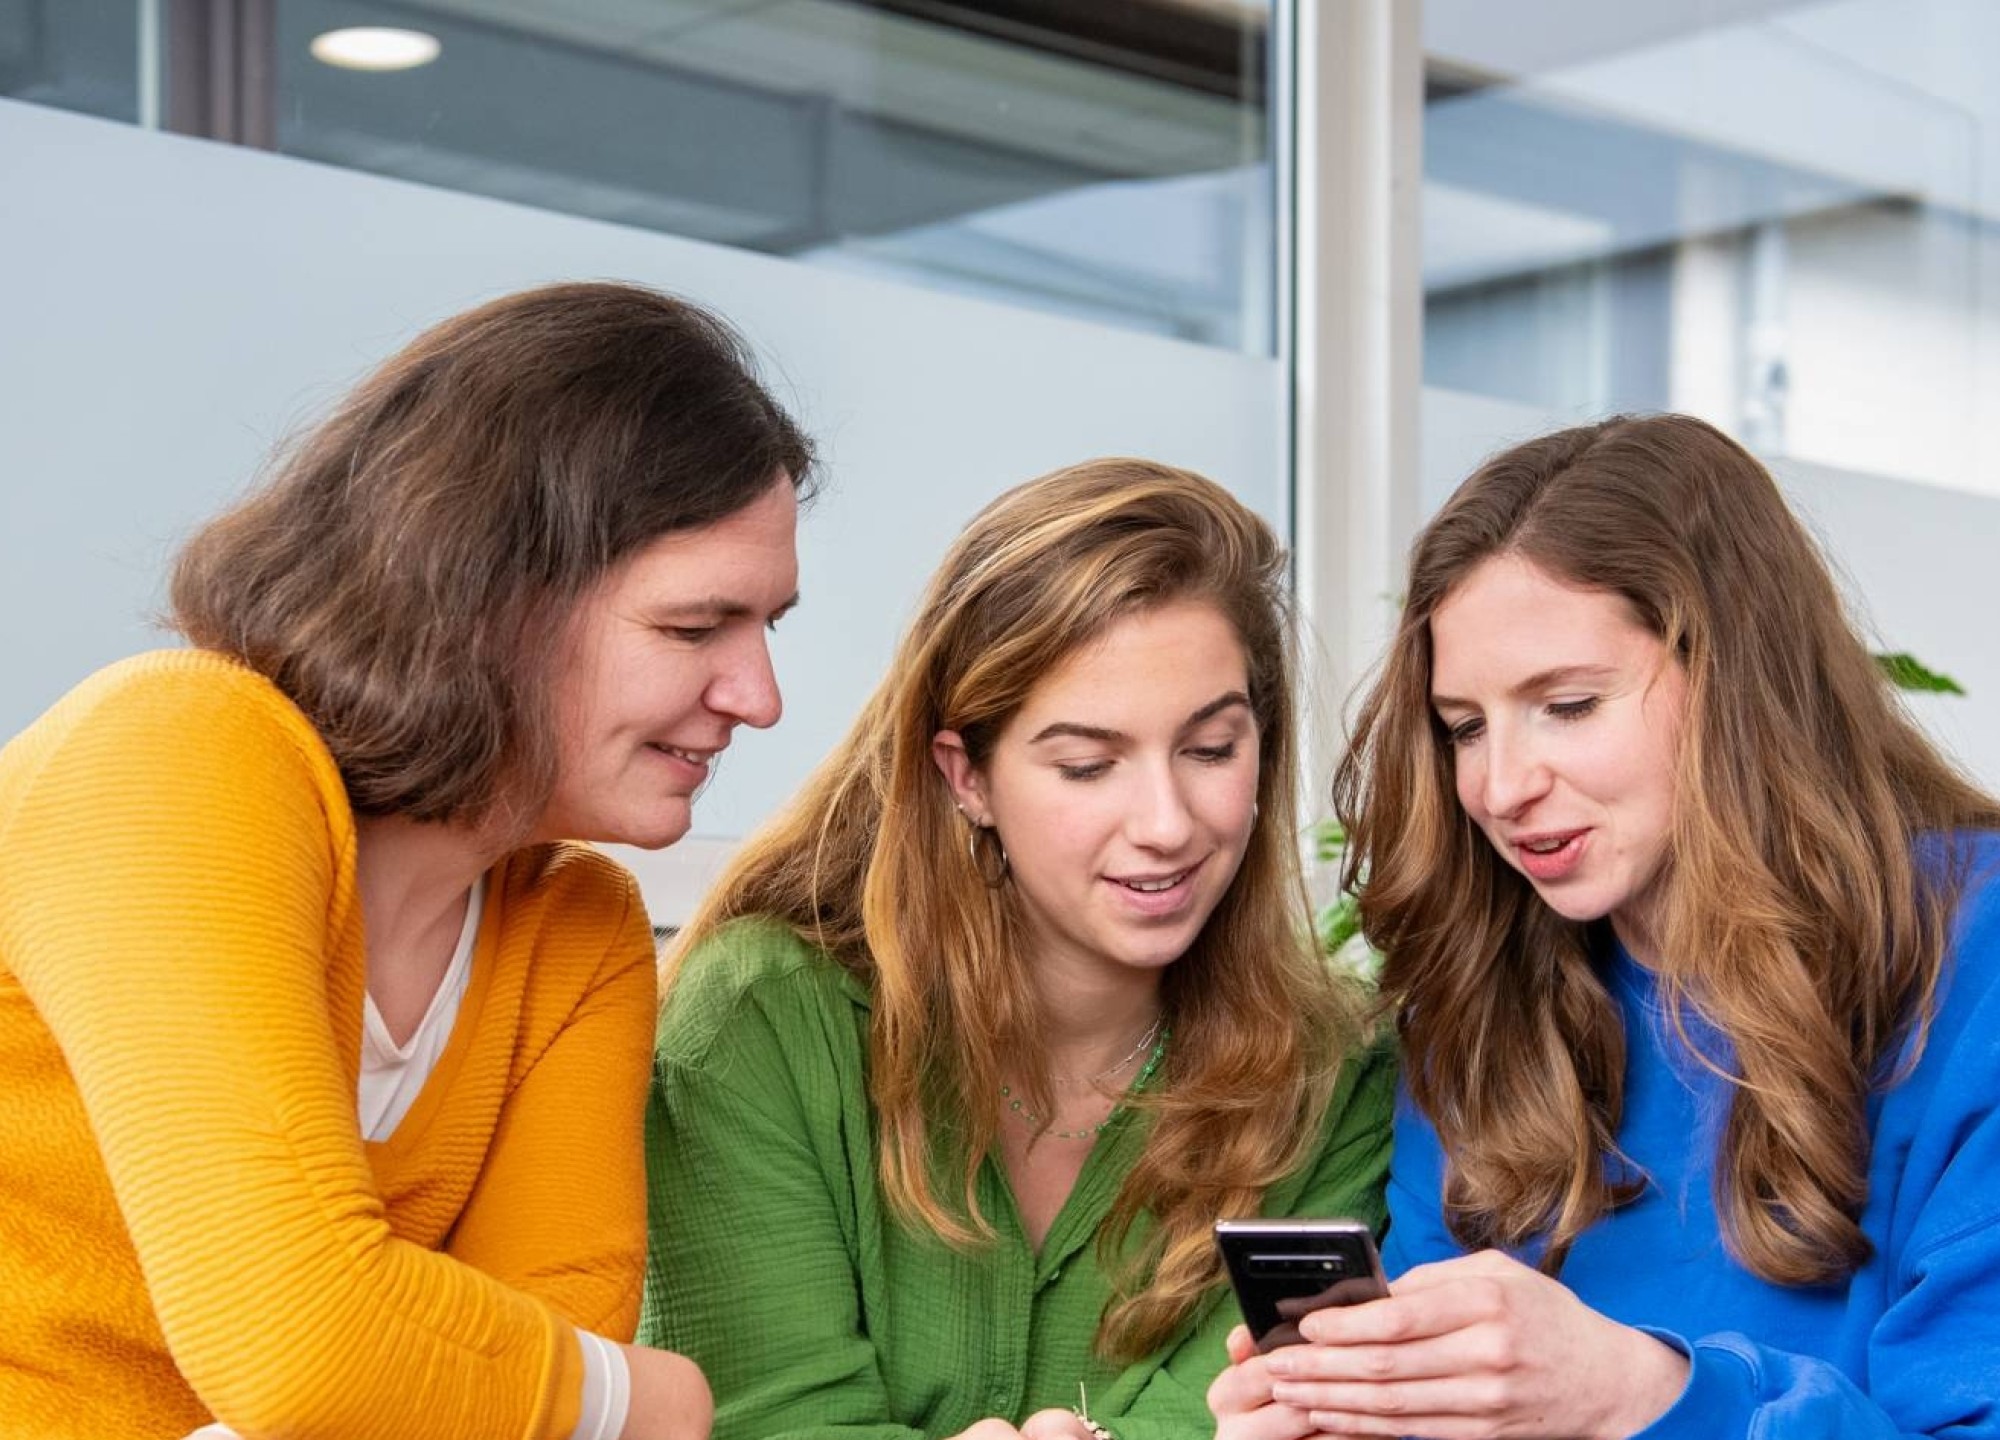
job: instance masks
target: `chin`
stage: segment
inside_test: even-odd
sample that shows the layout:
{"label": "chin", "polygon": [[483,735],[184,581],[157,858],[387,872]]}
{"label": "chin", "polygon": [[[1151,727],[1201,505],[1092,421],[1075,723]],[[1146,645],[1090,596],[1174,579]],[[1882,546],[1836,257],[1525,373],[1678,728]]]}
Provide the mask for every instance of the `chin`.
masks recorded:
{"label": "chin", "polygon": [[1553,895],[1537,890],[1537,895],[1545,905],[1563,919],[1578,924],[1588,924],[1605,918],[1613,907],[1610,903],[1578,895]]}
{"label": "chin", "polygon": [[671,846],[685,837],[690,827],[684,823],[672,827],[650,832],[640,837],[629,839],[623,842],[638,848],[649,850],[660,850]]}
{"label": "chin", "polygon": [[691,816],[684,811],[678,814],[636,819],[627,825],[609,828],[606,834],[597,838],[605,842],[626,845],[645,850],[658,850],[666,848],[684,838],[691,828]]}
{"label": "chin", "polygon": [[1129,951],[1121,957],[1122,963],[1134,969],[1153,970],[1163,970],[1182,958],[1192,946],[1198,930],[1184,938]]}

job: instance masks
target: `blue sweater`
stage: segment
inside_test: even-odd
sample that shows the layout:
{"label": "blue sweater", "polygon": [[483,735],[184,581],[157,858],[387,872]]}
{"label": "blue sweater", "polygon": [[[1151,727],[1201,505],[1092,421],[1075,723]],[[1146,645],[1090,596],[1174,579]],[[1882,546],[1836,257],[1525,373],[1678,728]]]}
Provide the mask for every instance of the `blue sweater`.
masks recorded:
{"label": "blue sweater", "polygon": [[[1712,1196],[1713,1170],[1730,1088],[1696,1063],[1663,1020],[1651,975],[1614,946],[1601,971],[1623,1011],[1628,1042],[1626,1105],[1617,1144],[1650,1181],[1642,1195],[1579,1237],[1561,1277],[1584,1302],[1613,1319],[1645,1329],[1691,1357],[1691,1378],[1678,1404],[1640,1434],[1647,1440],[1885,1440],[1898,1436],[2000,1437],[2000,836],[1982,834],[1963,841],[1972,861],[1933,1025],[1916,1069],[1870,1101],[1869,1199],[1859,1220],[1875,1254],[1845,1284],[1793,1289],[1762,1281],[1727,1254]],[[1460,1254],[1441,1215],[1442,1156],[1435,1133],[1404,1095],[1398,1108],[1385,1263],[1392,1275],[1412,1265]],[[1704,1054],[1727,1057],[1728,1045],[1689,1014],[1688,1032]]]}

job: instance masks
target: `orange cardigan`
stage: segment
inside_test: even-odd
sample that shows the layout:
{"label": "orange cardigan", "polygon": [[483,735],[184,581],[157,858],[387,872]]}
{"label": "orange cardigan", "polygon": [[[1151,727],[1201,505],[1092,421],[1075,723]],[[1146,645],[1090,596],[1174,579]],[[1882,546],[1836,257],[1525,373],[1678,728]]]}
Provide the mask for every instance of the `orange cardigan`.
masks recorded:
{"label": "orange cardigan", "polygon": [[655,1005],[651,934],[631,878],[597,853],[572,845],[521,850],[494,868],[460,1017],[435,1073],[390,1140],[369,1145],[357,1134],[356,1093],[365,965],[352,814],[333,760],[309,722],[268,681],[215,654],[184,650],[143,656],[100,671],[0,752],[0,1437],[175,1436],[217,1418],[249,1437],[567,1437],[580,1410],[581,1358],[572,1325],[628,1340],[635,1325],[645,1245],[642,1119]]}

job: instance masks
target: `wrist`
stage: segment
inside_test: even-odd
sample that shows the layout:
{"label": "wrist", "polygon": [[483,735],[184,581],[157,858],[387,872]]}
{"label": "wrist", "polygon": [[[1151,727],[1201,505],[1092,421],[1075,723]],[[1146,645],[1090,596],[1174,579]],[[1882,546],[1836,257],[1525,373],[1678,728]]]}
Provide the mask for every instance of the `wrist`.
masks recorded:
{"label": "wrist", "polygon": [[1617,1375],[1612,1409],[1599,1433],[1605,1440],[1628,1440],[1648,1429],[1675,1406],[1687,1388],[1691,1367],[1689,1356],[1668,1338],[1644,1330],[1625,1328],[1630,1342],[1625,1348]]}

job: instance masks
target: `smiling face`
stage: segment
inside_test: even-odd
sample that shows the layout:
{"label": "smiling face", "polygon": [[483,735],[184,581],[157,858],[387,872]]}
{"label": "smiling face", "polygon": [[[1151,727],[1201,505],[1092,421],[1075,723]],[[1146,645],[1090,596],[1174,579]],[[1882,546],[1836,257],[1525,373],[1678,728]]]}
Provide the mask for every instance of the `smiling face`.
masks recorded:
{"label": "smiling face", "polygon": [[1557,913],[1577,922],[1609,917],[1622,942],[1642,960],[1650,958],[1653,915],[1672,830],[1675,762],[1686,703],[1686,677],[1662,640],[1639,623],[1622,597],[1564,585],[1519,556],[1501,555],[1480,563],[1436,609],[1431,620],[1433,709],[1450,732],[1458,800],[1498,851]]}
{"label": "smiling face", "polygon": [[1260,753],[1243,648],[1228,620],[1206,602],[1174,602],[1122,618],[1044,677],[999,734],[983,765],[974,766],[955,732],[941,732],[933,750],[967,815],[996,825],[1035,950],[1035,968],[1045,979],[1061,973],[1085,986],[1142,975],[1147,984],[1188,949],[1235,877],[1254,826]]}
{"label": "smiling face", "polygon": [[559,748],[557,782],[534,833],[537,839],[584,839],[658,848],[680,839],[690,827],[692,798],[739,723],[764,728],[778,720],[781,706],[765,632],[797,600],[796,499],[791,482],[780,476],[759,500],[712,525],[664,534],[612,569],[571,616],[569,656],[556,681]]}

